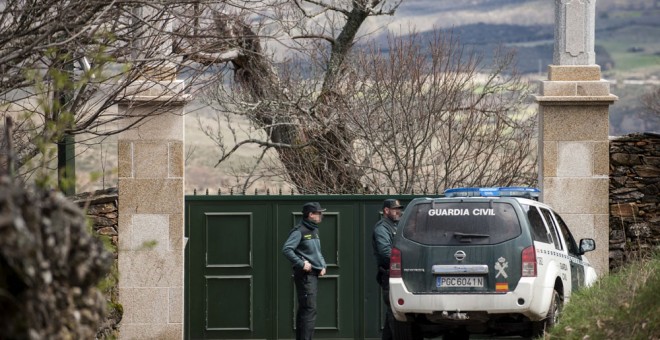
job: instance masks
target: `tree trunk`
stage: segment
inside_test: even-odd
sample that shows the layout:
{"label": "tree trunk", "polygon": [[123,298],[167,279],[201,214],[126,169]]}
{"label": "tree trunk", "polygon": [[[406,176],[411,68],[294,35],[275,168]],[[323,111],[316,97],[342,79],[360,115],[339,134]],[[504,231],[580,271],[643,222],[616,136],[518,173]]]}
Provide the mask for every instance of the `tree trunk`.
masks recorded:
{"label": "tree trunk", "polygon": [[[340,125],[318,131],[306,128],[305,120],[310,118],[303,114],[286,116],[279,115],[270,107],[265,107],[256,113],[248,116],[255,125],[265,130],[271,142],[284,146],[275,148],[291,182],[299,192],[347,193],[359,191],[362,187],[358,171],[350,160],[352,154],[350,137]],[[255,103],[273,101],[287,97],[281,91],[274,71],[269,60],[265,58],[261,50],[259,39],[246,24],[233,20],[231,32],[240,32],[241,36],[234,35],[234,42],[242,51],[239,56],[231,61],[234,68],[234,75],[236,83],[251,96],[250,100]],[[354,16],[357,21],[346,27],[352,27],[349,33],[339,34],[343,43],[341,48],[334,47],[330,61],[332,65],[328,71],[321,93],[317,99],[317,107],[330,109],[334,107],[331,92],[337,77],[338,69],[350,47],[357,29],[367,16],[363,14]],[[322,109],[315,112],[320,118],[328,115]]]}

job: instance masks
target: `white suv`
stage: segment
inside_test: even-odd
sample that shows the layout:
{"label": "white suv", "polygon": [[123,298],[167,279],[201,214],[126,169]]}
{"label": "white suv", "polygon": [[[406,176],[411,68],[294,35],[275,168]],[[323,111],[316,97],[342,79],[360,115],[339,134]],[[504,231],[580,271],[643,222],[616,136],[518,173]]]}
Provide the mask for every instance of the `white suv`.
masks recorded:
{"label": "white suv", "polygon": [[447,190],[442,198],[415,198],[406,208],[399,223],[392,250],[390,273],[390,299],[395,318],[406,323],[399,323],[395,333],[396,339],[406,339],[421,335],[432,338],[441,334],[446,338],[467,339],[470,333],[535,336],[543,333],[544,329],[554,325],[564,303],[568,302],[573,290],[592,284],[596,279],[596,273],[583,254],[596,248],[594,239],[582,239],[578,246],[563,219],[548,206],[537,201],[538,188],[461,188]]}

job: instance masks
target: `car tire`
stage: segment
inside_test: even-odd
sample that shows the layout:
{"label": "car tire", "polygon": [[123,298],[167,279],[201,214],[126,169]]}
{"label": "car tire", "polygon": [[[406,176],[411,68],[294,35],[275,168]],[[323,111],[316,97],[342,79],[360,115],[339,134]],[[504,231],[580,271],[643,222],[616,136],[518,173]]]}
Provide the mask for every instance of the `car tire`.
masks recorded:
{"label": "car tire", "polygon": [[552,299],[547,316],[545,320],[545,329],[549,329],[555,326],[558,321],[562,308],[562,301],[559,293],[557,290],[553,290],[553,294]]}
{"label": "car tire", "polygon": [[558,321],[563,305],[559,292],[555,289],[553,293],[552,299],[545,319],[541,321],[535,322],[533,323],[532,336],[535,337],[540,337],[547,331],[556,325]]}
{"label": "car tire", "polygon": [[399,340],[422,340],[423,338],[420,333],[417,326],[411,322],[404,322],[395,320],[394,323],[393,335],[394,339]]}

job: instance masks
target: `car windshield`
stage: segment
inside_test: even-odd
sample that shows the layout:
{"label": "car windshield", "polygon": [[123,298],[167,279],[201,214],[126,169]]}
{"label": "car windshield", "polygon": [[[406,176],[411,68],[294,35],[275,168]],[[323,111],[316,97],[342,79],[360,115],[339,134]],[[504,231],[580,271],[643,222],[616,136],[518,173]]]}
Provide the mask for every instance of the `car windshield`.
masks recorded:
{"label": "car windshield", "polygon": [[435,245],[496,244],[515,238],[521,234],[519,219],[514,208],[511,204],[504,202],[490,201],[486,202],[446,202],[424,203],[411,206],[407,212],[403,234],[405,238],[422,244]]}

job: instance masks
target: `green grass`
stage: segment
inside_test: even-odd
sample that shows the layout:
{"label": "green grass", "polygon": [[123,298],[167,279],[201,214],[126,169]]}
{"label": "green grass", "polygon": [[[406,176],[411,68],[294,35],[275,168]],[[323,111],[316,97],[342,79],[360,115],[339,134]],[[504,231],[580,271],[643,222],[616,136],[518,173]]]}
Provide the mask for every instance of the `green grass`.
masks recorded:
{"label": "green grass", "polygon": [[637,45],[629,43],[613,42],[609,41],[600,43],[605,47],[612,57],[616,64],[615,69],[619,71],[628,72],[643,69],[660,68],[660,55],[655,55],[653,50],[649,51],[650,49],[648,45],[642,45],[647,49],[643,52],[631,52],[627,49]]}
{"label": "green grass", "polygon": [[[657,37],[660,36],[660,26],[649,26],[631,25],[612,32],[604,33],[596,37],[596,44],[603,46],[611,56],[615,63],[614,69],[618,72],[626,73],[631,72],[637,73],[651,71],[660,69],[660,42]],[[634,47],[639,47],[644,49],[644,51],[638,52],[631,52],[630,49]]]}
{"label": "green grass", "polygon": [[610,16],[613,18],[638,18],[643,16],[643,13],[639,11],[620,11],[614,15]]}
{"label": "green grass", "polygon": [[564,310],[558,324],[544,337],[547,339],[658,339],[660,335],[660,252],[650,259],[637,261],[627,266],[618,272],[602,277],[595,285],[574,294]]}

